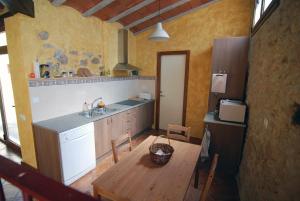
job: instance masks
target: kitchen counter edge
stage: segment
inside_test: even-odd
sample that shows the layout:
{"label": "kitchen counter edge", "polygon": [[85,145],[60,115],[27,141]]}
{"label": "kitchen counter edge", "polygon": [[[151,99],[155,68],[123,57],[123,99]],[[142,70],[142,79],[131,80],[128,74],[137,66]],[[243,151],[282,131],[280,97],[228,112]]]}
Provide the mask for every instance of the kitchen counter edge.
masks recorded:
{"label": "kitchen counter edge", "polygon": [[[111,113],[98,116],[97,116],[93,118],[87,118],[79,114],[80,112],[73,113],[71,114],[58,117],[50,119],[37,122],[32,122],[33,126],[37,125],[37,126],[52,130],[58,133],[60,133],[71,130],[89,123],[97,121],[105,118],[110,117],[119,113],[121,113],[134,108],[147,104],[156,101],[153,99],[151,100],[145,100],[139,104],[132,106],[128,106],[124,105],[121,109]],[[118,103],[113,104],[106,106],[108,107],[112,107]]]}

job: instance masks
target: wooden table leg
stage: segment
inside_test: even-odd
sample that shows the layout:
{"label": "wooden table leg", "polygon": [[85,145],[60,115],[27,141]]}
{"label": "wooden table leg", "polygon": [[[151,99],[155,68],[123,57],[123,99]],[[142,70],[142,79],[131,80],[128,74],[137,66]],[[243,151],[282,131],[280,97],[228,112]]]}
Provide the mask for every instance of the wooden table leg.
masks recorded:
{"label": "wooden table leg", "polygon": [[195,169],[195,175],[194,188],[198,188],[199,178],[199,170],[200,156],[199,157],[197,161],[197,163]]}
{"label": "wooden table leg", "polygon": [[102,199],[101,200],[101,195],[99,195],[96,188],[94,186],[93,188],[93,197],[98,200],[101,201]]}

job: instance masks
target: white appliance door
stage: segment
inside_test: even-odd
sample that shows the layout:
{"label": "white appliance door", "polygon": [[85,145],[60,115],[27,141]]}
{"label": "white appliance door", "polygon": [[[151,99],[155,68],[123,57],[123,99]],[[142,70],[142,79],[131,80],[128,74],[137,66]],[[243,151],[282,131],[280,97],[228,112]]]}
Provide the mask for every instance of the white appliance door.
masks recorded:
{"label": "white appliance door", "polygon": [[60,134],[61,156],[63,174],[64,182],[67,185],[73,182],[82,176],[95,167],[96,164],[95,151],[93,124],[92,127],[88,127],[84,126],[84,127],[71,130]]}
{"label": "white appliance door", "polygon": [[161,57],[161,84],[159,116],[159,128],[166,130],[168,124],[172,123],[173,124],[182,124],[183,110],[184,91],[185,73],[185,69],[186,55],[166,55]]}

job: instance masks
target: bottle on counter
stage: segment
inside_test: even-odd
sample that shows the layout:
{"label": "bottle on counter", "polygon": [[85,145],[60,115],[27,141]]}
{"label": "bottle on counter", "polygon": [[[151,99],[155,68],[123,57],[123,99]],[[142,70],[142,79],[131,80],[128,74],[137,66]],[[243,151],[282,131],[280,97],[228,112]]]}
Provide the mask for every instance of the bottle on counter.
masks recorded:
{"label": "bottle on counter", "polygon": [[37,57],[35,61],[33,61],[33,69],[35,76],[35,78],[40,78],[40,66],[38,58]]}
{"label": "bottle on counter", "polygon": [[87,103],[88,102],[84,102],[82,110],[84,113],[88,113],[89,111],[89,107]]}

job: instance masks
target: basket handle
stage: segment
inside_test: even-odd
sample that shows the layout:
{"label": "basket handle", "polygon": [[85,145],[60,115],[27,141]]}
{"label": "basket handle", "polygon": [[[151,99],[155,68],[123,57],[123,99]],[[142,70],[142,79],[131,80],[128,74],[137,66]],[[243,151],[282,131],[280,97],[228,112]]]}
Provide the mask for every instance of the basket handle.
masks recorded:
{"label": "basket handle", "polygon": [[158,136],[153,140],[152,145],[154,144],[159,137],[161,137],[165,136],[168,140],[170,146],[171,146],[170,139],[167,135],[160,135]]}

